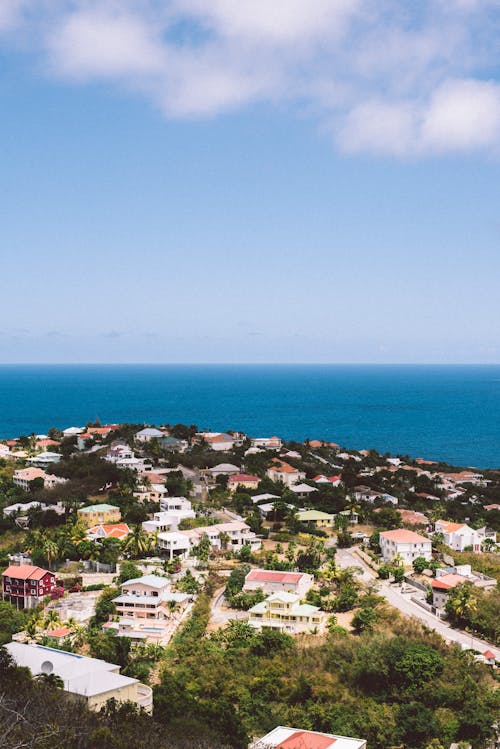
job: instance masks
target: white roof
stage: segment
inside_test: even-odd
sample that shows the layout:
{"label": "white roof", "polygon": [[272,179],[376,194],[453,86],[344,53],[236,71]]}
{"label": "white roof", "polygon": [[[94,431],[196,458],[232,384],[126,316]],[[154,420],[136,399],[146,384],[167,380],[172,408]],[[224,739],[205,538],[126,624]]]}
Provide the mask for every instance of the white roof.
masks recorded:
{"label": "white roof", "polygon": [[226,463],[222,463],[217,465],[210,469],[209,469],[212,473],[228,471],[235,471],[239,473],[240,469],[239,467],[232,464]]}
{"label": "white roof", "polygon": [[133,584],[143,584],[154,588],[161,589],[170,584],[167,578],[159,576],[152,574],[148,574],[150,575],[145,575],[139,578],[130,579],[126,581],[122,584],[122,587]]}
{"label": "white roof", "polygon": [[5,646],[17,665],[29,668],[33,675],[53,673],[63,679],[65,691],[87,696],[93,696],[112,691],[130,684],[137,683],[137,679],[126,677],[119,674],[119,666],[105,661],[71,653],[44,646],[12,642]]}
{"label": "white roof", "polygon": [[307,484],[303,483],[291,487],[291,491],[292,491],[296,493],[309,493],[318,491],[317,487],[312,487]]}
{"label": "white roof", "polygon": [[76,435],[80,434],[84,432],[84,429],[79,427],[70,427],[63,430],[63,434],[67,436]]}
{"label": "white roof", "polygon": [[143,429],[136,433],[136,437],[137,435],[150,436],[164,436],[163,432],[155,428],[150,428],[148,427]]}
{"label": "white roof", "polygon": [[255,495],[251,498],[253,503],[255,504],[269,500],[274,499],[280,499],[279,495],[275,495],[268,493],[262,493],[264,494]]}

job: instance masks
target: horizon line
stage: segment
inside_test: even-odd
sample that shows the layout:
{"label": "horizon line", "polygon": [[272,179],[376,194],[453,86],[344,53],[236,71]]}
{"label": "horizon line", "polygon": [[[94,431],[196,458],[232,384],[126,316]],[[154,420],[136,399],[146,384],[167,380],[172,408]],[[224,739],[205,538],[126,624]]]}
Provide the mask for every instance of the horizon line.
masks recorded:
{"label": "horizon line", "polygon": [[277,362],[233,362],[229,361],[211,362],[198,361],[190,362],[177,361],[173,362],[151,362],[147,361],[115,362],[101,362],[97,361],[73,362],[56,361],[54,362],[0,362],[0,367],[43,366],[68,366],[72,367],[85,366],[229,366],[233,367],[248,366],[365,366],[446,366],[500,366],[500,361],[496,362],[440,362],[436,361],[416,362],[373,362],[369,361],[359,362],[348,361],[336,362],[318,362],[314,361],[298,362],[281,361]]}

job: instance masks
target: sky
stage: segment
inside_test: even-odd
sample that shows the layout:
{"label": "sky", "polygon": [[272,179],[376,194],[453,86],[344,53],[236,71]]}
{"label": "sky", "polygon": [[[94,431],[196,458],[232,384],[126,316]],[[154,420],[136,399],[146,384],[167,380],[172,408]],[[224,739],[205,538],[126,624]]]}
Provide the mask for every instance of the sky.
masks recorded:
{"label": "sky", "polygon": [[57,362],[246,362],[499,363],[500,355],[500,0],[131,0],[0,0],[0,363]]}

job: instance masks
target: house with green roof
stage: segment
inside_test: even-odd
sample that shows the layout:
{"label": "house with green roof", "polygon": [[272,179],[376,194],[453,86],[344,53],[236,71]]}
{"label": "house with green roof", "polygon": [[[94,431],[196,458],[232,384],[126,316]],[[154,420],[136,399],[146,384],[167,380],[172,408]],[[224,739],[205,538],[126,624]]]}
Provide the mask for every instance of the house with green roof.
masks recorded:
{"label": "house with green roof", "polygon": [[84,524],[88,528],[98,525],[115,523],[121,521],[121,512],[119,507],[103,503],[81,508],[78,511],[78,517]]}

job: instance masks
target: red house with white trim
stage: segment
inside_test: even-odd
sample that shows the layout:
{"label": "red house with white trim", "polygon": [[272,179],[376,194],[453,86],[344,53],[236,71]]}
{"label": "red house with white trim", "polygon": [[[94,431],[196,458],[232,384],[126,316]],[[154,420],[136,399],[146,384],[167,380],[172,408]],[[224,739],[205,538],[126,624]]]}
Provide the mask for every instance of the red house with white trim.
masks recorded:
{"label": "red house with white trim", "polygon": [[11,565],[2,574],[2,589],[3,599],[8,601],[20,608],[34,608],[42,601],[44,597],[48,596],[56,586],[56,579],[54,573],[39,567],[28,565],[23,565],[17,566]]}

